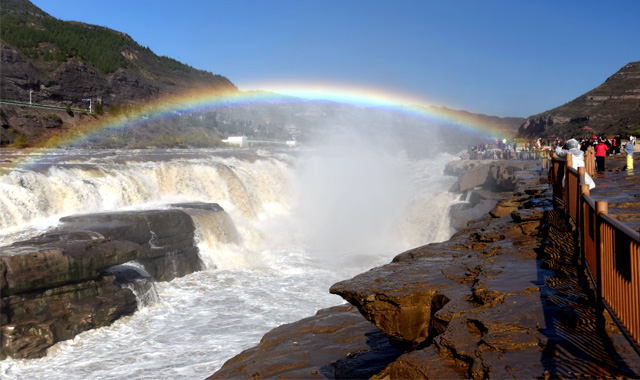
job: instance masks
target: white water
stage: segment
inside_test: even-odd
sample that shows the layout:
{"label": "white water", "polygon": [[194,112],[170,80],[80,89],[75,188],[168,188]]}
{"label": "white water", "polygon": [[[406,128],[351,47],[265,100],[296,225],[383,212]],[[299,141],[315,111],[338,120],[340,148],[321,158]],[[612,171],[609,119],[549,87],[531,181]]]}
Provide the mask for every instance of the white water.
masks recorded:
{"label": "white water", "polygon": [[55,224],[60,216],[85,212],[161,207],[170,202],[202,201],[219,203],[229,215],[212,217],[206,213],[190,212],[197,227],[196,238],[207,269],[169,282],[156,283],[158,301],[110,326],[82,333],[72,340],[56,344],[43,359],[0,361],[0,374],[6,379],[202,379],[214,373],[227,359],[258,343],[263,334],[279,325],[311,316],[319,309],[342,303],[342,299],[327,292],[331,284],[385,263],[404,250],[427,243],[447,239],[451,232],[447,215],[448,205],[456,196],[447,192],[455,178],[442,176],[444,165],[454,157],[443,155],[431,161],[413,161],[402,155],[392,155],[364,145],[340,149],[335,146],[306,152],[286,153],[243,151],[233,155],[211,151],[149,152],[113,152],[105,154],[83,151],[50,155],[37,154],[39,165],[0,175],[0,246],[34,235]]}

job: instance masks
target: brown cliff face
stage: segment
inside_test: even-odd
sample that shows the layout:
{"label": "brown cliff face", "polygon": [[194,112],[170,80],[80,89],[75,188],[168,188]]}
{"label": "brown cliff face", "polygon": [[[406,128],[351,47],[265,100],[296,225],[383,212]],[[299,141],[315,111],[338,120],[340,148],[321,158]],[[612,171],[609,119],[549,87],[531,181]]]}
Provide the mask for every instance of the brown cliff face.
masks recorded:
{"label": "brown cliff face", "polygon": [[[520,127],[518,133],[520,137],[540,137],[552,135],[569,138],[594,133],[599,134],[636,133],[640,126],[640,62],[633,62],[626,65],[606,80],[603,84],[568,103],[556,108],[528,118]],[[593,130],[579,130],[585,126],[589,126]]]}

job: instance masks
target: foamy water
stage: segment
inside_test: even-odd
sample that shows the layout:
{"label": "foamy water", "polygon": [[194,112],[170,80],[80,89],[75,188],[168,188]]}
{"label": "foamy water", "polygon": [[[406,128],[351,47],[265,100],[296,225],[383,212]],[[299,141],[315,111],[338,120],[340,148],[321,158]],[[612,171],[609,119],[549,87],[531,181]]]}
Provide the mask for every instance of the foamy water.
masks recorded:
{"label": "foamy water", "polygon": [[44,359],[0,361],[0,373],[7,379],[195,379],[208,377],[239,352],[258,343],[263,334],[277,326],[316,314],[316,310],[342,303],[342,299],[327,292],[332,284],[387,262],[405,249],[449,238],[448,204],[457,197],[446,191],[455,179],[441,175],[445,164],[454,157],[443,155],[431,161],[414,161],[400,154],[388,154],[366,145],[345,149],[329,148],[295,152],[239,151],[233,154],[206,150],[173,152],[155,151],[97,153],[88,151],[39,157],[38,164],[0,175],[0,245],[36,234],[56,223],[60,216],[83,212],[164,207],[166,203],[195,201],[218,202],[227,212],[217,215],[189,210],[196,226],[196,240],[207,269],[172,281],[156,283],[157,301],[107,327],[89,331],[52,347]]}

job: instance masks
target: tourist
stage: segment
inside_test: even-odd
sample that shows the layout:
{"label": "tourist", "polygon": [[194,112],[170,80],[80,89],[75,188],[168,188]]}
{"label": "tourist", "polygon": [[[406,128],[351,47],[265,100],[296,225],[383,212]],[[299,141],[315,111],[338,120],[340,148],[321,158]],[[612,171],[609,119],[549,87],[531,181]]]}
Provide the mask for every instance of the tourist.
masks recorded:
{"label": "tourist", "polygon": [[582,140],[580,148],[583,152],[587,152],[585,151],[591,146],[590,142],[588,138],[586,138]]}
{"label": "tourist", "polygon": [[604,142],[606,145],[608,149],[606,155],[607,156],[612,155],[613,153],[613,146],[611,140],[605,137],[603,137]]}
{"label": "tourist", "polygon": [[[577,170],[580,167],[585,167],[584,156],[584,152],[580,149],[580,145],[578,141],[574,139],[571,139],[566,142],[565,146],[566,150],[561,148],[556,148],[556,153],[558,157],[566,157],[567,153],[572,155],[572,167]],[[595,188],[595,184],[593,180],[588,173],[585,172],[585,183],[589,185],[589,189]],[[562,183],[564,187],[564,177]]]}
{"label": "tourist", "polygon": [[604,138],[601,137],[599,141],[595,146],[596,169],[599,172],[604,172],[605,170],[605,158],[606,154],[609,149],[607,145],[604,142]]}
{"label": "tourist", "polygon": [[633,144],[630,139],[625,145],[623,149],[626,155],[626,164],[623,170],[632,170],[633,168],[633,160],[634,148]]}
{"label": "tourist", "polygon": [[619,133],[614,137],[613,142],[614,150],[613,154],[617,155],[620,154],[621,147],[622,143],[622,139]]}

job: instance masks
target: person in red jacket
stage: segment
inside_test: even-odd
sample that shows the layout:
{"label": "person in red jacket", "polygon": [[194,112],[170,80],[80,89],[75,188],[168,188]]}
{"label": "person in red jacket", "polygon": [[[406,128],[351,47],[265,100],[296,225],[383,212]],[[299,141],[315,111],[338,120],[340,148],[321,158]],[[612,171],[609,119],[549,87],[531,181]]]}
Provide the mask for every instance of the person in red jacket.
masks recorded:
{"label": "person in red jacket", "polygon": [[605,168],[605,159],[606,153],[609,149],[609,147],[604,143],[604,139],[600,138],[599,142],[595,145],[595,147],[596,170],[599,172],[604,172]]}

